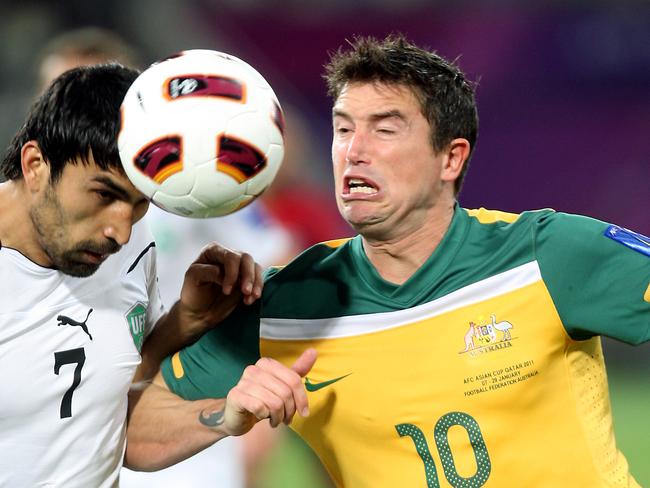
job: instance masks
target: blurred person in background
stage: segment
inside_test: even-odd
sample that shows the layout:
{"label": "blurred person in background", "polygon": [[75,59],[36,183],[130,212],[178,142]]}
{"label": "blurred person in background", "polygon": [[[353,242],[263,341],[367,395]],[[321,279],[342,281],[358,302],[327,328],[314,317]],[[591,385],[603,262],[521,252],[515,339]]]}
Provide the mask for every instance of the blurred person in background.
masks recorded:
{"label": "blurred person in background", "polygon": [[120,36],[111,30],[92,26],[68,31],[53,38],[44,46],[37,59],[37,65],[38,91],[44,91],[54,79],[67,70],[80,66],[116,62],[126,66],[142,69],[143,64],[136,50]]}
{"label": "blurred person in background", "polygon": [[[159,290],[164,304],[171,304],[178,300],[185,270],[206,244],[215,241],[231,249],[248,250],[263,267],[288,262],[298,248],[292,234],[271,216],[262,202],[257,201],[237,212],[217,219],[190,219],[171,214],[151,204],[145,218],[156,241]],[[123,467],[120,482],[121,488],[160,487],[188,487],[222,486],[232,488],[262,486],[260,470],[271,448],[278,445],[278,431],[270,428],[267,423],[261,423],[246,436],[239,438],[227,438],[185,461],[162,471],[148,473],[136,472]],[[138,51],[114,31],[98,27],[86,27],[67,31],[50,40],[43,49],[38,62],[38,91],[45,90],[57,76],[73,67],[111,62],[141,68],[144,64]]]}
{"label": "blurred person in background", "polygon": [[[528,487],[637,486],[614,435],[601,335],[633,345],[650,341],[650,238],[592,218],[545,209],[515,214],[491,210],[462,208],[457,200],[478,135],[478,118],[473,85],[456,65],[395,35],[384,39],[358,38],[334,54],[327,67],[328,89],[333,101],[332,155],[336,196],[341,214],[360,235],[313,246],[284,267],[266,274],[262,299],[249,309],[239,308],[197,342],[165,360],[160,373],[133,412],[129,429],[131,463],[152,463],[152,458],[139,458],[137,443],[161,442],[160,456],[174,458],[198,442],[185,433],[201,424],[218,430],[224,425],[238,433],[263,417],[290,424],[317,452],[337,486],[524,486]],[[319,357],[303,383],[309,400],[309,416],[300,418],[281,408],[290,394],[276,379],[300,380],[289,365],[314,348]],[[228,406],[252,380],[274,387],[274,403],[262,391],[250,400],[260,408],[234,412]],[[169,390],[187,399],[227,397],[224,408],[210,412],[172,395]],[[170,427],[169,432],[158,432],[161,422]]]}

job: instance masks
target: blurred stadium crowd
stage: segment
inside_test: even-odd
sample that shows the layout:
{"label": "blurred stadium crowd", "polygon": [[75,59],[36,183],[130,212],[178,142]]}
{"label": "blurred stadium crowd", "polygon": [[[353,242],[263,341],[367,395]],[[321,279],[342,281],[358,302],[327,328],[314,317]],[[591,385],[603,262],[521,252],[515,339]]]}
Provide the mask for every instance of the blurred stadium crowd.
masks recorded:
{"label": "blurred stadium crowd", "polygon": [[[330,107],[320,73],[330,51],[355,34],[380,36],[399,30],[418,43],[434,48],[447,58],[455,58],[466,73],[478,82],[480,133],[478,146],[459,202],[466,207],[484,206],[514,212],[543,207],[594,216],[650,235],[650,136],[650,4],[646,1],[515,1],[463,2],[411,0],[395,2],[368,0],[361,2],[172,0],[164,2],[115,0],[103,2],[76,1],[28,1],[4,2],[0,24],[0,62],[3,67],[3,81],[0,87],[0,138],[5,148],[40,87],[39,72],[48,42],[63,31],[88,26],[107,28],[121,35],[134,49],[134,63],[143,66],[182,49],[203,48],[227,51],[255,65],[273,86],[287,113],[287,157],[278,179],[263,200],[262,214],[281,230],[282,251],[266,254],[268,261],[283,260],[313,242],[350,235],[350,231],[336,214],[329,167]],[[604,341],[611,376],[637,378],[639,398],[650,398],[647,374],[650,367],[650,347],[631,348]],[[237,483],[258,487],[303,486],[282,474],[281,464],[306,465],[313,462],[293,440],[285,441],[286,457],[274,452],[264,474]],[[650,483],[650,473],[639,473],[635,459],[642,459],[646,453],[626,452],[638,481]],[[646,419],[635,427],[637,437],[650,438],[650,422]],[[317,467],[307,469],[307,476],[323,477]]]}

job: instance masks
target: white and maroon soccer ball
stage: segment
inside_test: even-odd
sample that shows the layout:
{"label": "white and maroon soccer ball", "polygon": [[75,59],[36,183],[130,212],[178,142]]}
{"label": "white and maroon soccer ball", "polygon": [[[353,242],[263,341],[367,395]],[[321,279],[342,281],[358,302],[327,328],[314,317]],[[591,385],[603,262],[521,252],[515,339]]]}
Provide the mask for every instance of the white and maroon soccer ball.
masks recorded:
{"label": "white and maroon soccer ball", "polygon": [[126,94],[121,107],[121,127],[118,144],[121,161],[127,175],[134,185],[159,207],[175,214],[191,217],[211,217],[229,214],[250,203],[271,184],[281,164],[284,154],[284,119],[281,107],[270,85],[252,66],[233,56],[212,50],[188,50],[152,65],[137,78]]}

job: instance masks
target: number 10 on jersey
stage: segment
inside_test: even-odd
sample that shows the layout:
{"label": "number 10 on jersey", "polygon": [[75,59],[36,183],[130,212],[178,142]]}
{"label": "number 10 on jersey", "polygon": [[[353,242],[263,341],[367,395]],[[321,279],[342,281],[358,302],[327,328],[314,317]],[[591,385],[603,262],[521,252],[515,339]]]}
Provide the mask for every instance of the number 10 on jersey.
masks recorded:
{"label": "number 10 on jersey", "polygon": [[[455,488],[463,487],[476,488],[483,486],[489,477],[491,470],[491,464],[485,443],[478,424],[474,418],[464,412],[451,412],[440,417],[434,428],[434,434],[435,442],[445,477],[451,486]],[[448,431],[454,424],[466,429],[476,460],[477,470],[475,474],[468,478],[461,477],[456,468],[448,439]],[[438,473],[424,434],[421,429],[412,424],[404,423],[394,426],[401,438],[405,436],[411,437],[417,452],[424,464],[427,486],[429,488],[440,488]]]}

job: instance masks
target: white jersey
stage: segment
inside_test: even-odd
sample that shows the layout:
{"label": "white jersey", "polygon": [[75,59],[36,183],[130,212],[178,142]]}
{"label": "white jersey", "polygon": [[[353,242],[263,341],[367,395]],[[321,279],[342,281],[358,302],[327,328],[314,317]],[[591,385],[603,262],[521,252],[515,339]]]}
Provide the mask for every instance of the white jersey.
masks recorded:
{"label": "white jersey", "polygon": [[128,389],[141,358],[139,353],[143,340],[163,312],[157,287],[155,249],[146,225],[138,223],[134,228],[130,242],[118,253],[109,257],[92,276],[85,278],[72,277],[55,270],[39,266],[14,249],[0,247],[0,368],[4,393],[0,409],[0,487],[113,487],[117,484],[124,451]]}

